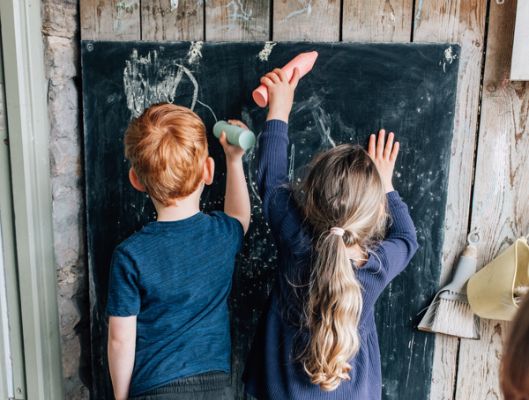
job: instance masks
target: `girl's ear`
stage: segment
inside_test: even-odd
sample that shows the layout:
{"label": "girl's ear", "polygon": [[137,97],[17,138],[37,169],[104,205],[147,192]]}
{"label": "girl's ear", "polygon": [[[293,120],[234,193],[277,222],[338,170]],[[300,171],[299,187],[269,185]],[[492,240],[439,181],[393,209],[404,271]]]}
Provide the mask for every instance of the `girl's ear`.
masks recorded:
{"label": "girl's ear", "polygon": [[214,176],[215,164],[213,158],[209,157],[208,156],[205,162],[204,161],[203,180],[206,185],[211,185],[213,181]]}
{"label": "girl's ear", "polygon": [[146,191],[145,186],[142,184],[132,166],[129,170],[129,180],[131,184],[137,191],[144,192]]}

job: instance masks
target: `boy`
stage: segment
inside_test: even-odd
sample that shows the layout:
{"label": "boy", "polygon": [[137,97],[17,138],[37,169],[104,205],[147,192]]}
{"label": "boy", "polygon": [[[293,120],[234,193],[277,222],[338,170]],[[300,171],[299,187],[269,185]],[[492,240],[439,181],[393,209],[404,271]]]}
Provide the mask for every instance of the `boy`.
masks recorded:
{"label": "boy", "polygon": [[[109,318],[108,361],[116,399],[190,399],[198,396],[202,399],[228,399],[230,379],[230,335],[227,299],[230,291],[235,257],[250,222],[250,203],[242,163],[243,149],[228,144],[224,134],[220,140],[226,155],[227,170],[224,212],[202,213],[198,206],[203,187],[212,183],[214,174],[214,160],[209,157],[205,126],[199,117],[189,109],[171,104],[158,104],[150,107],[129,125],[125,138],[125,156],[130,161],[129,180],[135,189],[149,193],[157,211],[157,221],[149,223],[118,246],[114,252],[111,267],[107,311]],[[229,122],[243,126],[238,120]]]}

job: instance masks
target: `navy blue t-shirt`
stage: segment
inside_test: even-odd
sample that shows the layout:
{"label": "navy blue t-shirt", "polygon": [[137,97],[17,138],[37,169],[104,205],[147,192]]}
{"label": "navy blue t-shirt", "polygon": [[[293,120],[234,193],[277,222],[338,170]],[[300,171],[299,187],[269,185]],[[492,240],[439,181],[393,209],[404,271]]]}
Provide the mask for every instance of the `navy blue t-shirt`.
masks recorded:
{"label": "navy blue t-shirt", "polygon": [[130,395],[135,396],[176,379],[210,371],[221,371],[230,372],[230,357],[231,351],[229,318],[227,299],[230,292],[236,253],[241,249],[243,230],[239,221],[221,212],[199,213],[182,220],[166,222],[152,222],[120,244],[114,251],[111,265],[107,311],[108,316],[137,316],[137,332],[135,361],[130,390]]}

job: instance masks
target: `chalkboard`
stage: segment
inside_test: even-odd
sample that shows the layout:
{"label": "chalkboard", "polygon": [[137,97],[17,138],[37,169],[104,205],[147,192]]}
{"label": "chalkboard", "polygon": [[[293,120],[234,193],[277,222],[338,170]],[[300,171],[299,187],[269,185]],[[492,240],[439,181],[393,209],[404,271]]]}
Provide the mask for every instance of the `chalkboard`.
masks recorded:
{"label": "chalkboard", "polygon": [[[266,113],[252,102],[251,96],[260,76],[274,67],[283,65],[299,52],[317,50],[320,55],[314,70],[299,83],[290,121],[290,178],[297,181],[302,168],[317,152],[345,142],[366,144],[368,135],[381,127],[395,131],[402,148],[395,174],[395,185],[409,206],[417,228],[420,249],[408,269],[391,284],[377,303],[376,315],[381,346],[384,399],[427,399],[430,387],[435,337],[416,331],[417,316],[435,292],[440,274],[441,255],[459,54],[459,46],[452,44],[405,44],[301,43],[103,42],[83,41],[82,58],[87,223],[90,287],[93,386],[92,397],[99,400],[112,397],[106,361],[106,325],[105,310],[110,255],[116,245],[156,216],[148,196],[134,191],[128,182],[127,174],[129,166],[123,155],[123,135],[129,121],[151,104],[166,101],[191,107],[202,117],[208,127],[210,151],[217,164],[215,183],[202,195],[201,206],[206,211],[222,208],[225,183],[224,154],[210,130],[216,119],[241,118],[257,134],[262,129]],[[255,182],[256,166],[255,151],[249,151],[244,160],[252,201],[252,224],[237,262],[230,302],[233,345],[233,385],[239,398],[244,398],[240,377],[257,321],[272,285],[276,263],[276,251],[268,228],[263,219]]]}

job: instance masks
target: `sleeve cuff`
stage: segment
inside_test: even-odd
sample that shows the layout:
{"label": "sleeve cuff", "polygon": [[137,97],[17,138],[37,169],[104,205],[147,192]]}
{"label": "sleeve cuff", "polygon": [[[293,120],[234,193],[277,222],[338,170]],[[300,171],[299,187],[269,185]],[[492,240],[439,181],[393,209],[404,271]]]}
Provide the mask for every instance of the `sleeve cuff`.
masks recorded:
{"label": "sleeve cuff", "polygon": [[391,202],[400,201],[401,199],[400,195],[399,195],[398,191],[394,190],[392,191],[387,193],[386,195],[389,202]]}
{"label": "sleeve cuff", "polygon": [[281,120],[274,119],[266,121],[265,126],[265,131],[270,133],[271,132],[282,135],[287,135],[288,133],[288,124]]}

